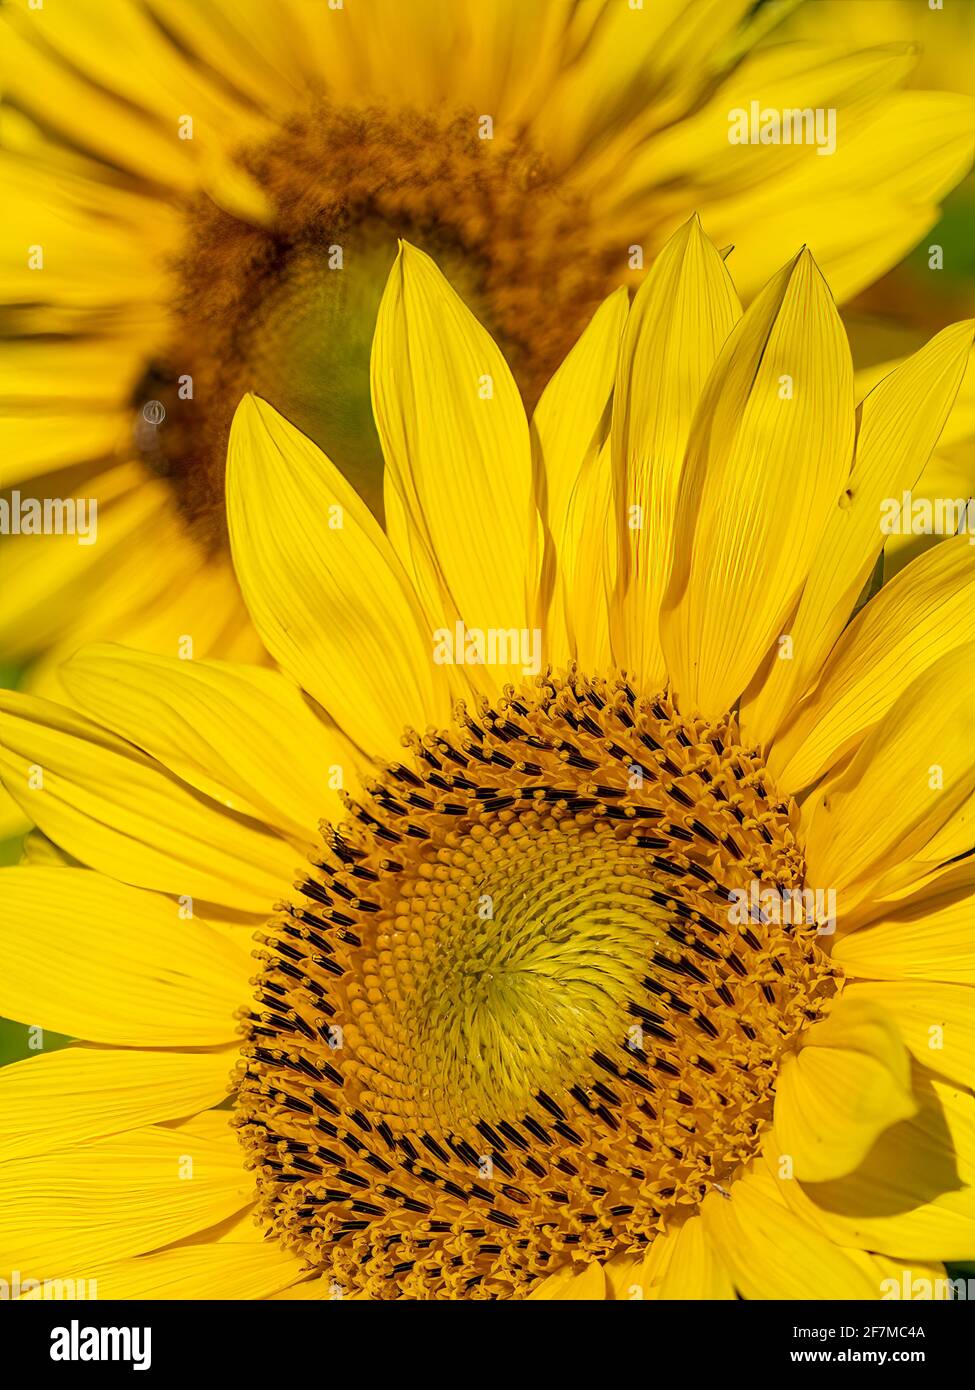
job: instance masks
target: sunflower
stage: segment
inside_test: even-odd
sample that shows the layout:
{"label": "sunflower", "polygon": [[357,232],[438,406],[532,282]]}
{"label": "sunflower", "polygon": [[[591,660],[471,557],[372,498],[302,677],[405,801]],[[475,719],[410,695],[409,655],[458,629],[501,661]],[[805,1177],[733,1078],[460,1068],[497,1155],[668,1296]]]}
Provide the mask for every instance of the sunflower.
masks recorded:
{"label": "sunflower", "polygon": [[849,618],[882,547],[878,499],[920,473],[950,409],[972,341],[972,323],[949,327],[855,407],[850,353],[833,301],[807,249],[776,274],[744,314],[721,256],[693,218],[670,239],[632,303],[622,288],[605,300],[542,394],[530,427],[503,354],[424,252],[402,245],[381,301],[371,365],[375,417],[386,460],[387,535],[337,466],[262,399],[247,395],[235,414],[228,455],[227,528],[249,614],[280,669],[144,654],[106,643],[81,650],[62,670],[71,708],[21,693],[3,695],[1,772],[36,827],[24,865],[4,870],[0,1011],[83,1041],[0,1070],[0,1264],[27,1279],[97,1280],[98,1296],[353,1298],[869,1298],[975,1252],[973,901],[975,550],[952,538],[923,555]]}
{"label": "sunflower", "polygon": [[[970,98],[901,89],[917,55],[904,43],[853,48],[814,38],[777,46],[759,42],[792,5],[753,6],[752,0],[553,0],[549,3],[459,0],[90,0],[43,6],[3,4],[5,201],[14,207],[3,245],[3,486],[36,497],[96,498],[98,546],[21,536],[4,544],[0,580],[9,598],[0,621],[0,657],[22,664],[45,658],[27,682],[38,693],[58,695],[51,671],[83,642],[108,638],[174,656],[193,632],[194,654],[253,660],[261,650],[240,603],[225,542],[223,472],[232,408],[247,390],[263,396],[335,458],[376,513],[381,513],[380,452],[369,414],[368,352],[376,310],[400,234],[437,256],[511,360],[529,406],[607,291],[646,262],[696,207],[719,245],[734,241],[738,285],[749,297],[774,269],[774,248],[808,242],[843,298],[897,261],[936,219],[938,201],[971,164],[974,125]],[[838,111],[839,145],[829,159],[810,146],[729,146],[729,113],[753,100]]]}

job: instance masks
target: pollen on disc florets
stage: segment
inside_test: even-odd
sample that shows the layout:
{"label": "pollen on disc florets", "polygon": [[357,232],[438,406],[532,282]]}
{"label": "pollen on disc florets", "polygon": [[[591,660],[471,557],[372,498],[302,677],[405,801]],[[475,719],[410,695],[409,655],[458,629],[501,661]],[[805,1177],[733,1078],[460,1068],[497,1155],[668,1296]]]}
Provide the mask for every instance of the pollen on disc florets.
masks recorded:
{"label": "pollen on disc florets", "polygon": [[777,800],[761,762],[740,747],[732,718],[713,724],[680,717],[668,697],[638,698],[623,679],[546,676],[475,713],[461,707],[452,731],[407,736],[411,757],[388,768],[338,828],[326,827],[326,852],[260,939],[256,1005],[247,1013],[238,1110],[241,1139],[257,1172],[262,1218],[278,1237],[343,1290],[381,1297],[516,1297],[565,1263],[643,1250],[756,1152],[759,1130],[770,1118],[777,1059],[834,992],[831,967],[815,944],[816,927],[734,921],[728,898],[754,881],[784,889],[802,886],[804,864],[793,831],[794,808]]}

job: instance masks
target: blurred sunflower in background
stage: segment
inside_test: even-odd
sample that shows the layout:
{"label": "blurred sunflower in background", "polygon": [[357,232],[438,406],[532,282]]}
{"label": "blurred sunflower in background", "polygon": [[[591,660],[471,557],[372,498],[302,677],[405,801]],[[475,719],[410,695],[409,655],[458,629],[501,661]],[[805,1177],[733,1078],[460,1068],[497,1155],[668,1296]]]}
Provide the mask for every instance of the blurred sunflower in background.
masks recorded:
{"label": "blurred sunflower in background", "polygon": [[[476,1298],[881,1298],[886,1283],[975,1253],[974,970],[971,808],[975,784],[975,549],[954,537],[919,557],[850,618],[882,547],[878,501],[915,481],[936,444],[966,368],[974,324],[948,327],[856,404],[851,352],[832,298],[808,250],[788,262],[743,313],[724,260],[693,218],[668,241],[630,307],[624,289],[607,297],[542,394],[530,425],[502,352],[423,251],[402,246],[381,301],[372,354],[372,395],[385,466],[386,530],[320,447],[262,399],[247,395],[234,416],[226,471],[229,545],[252,621],[280,670],[95,646],[73,656],[62,672],[71,707],[20,693],[2,696],[0,768],[8,788],[39,827],[26,865],[1,871],[0,1009],[85,1042],[0,1070],[0,1264],[27,1277],[97,1278],[99,1297]],[[836,891],[840,908],[786,919],[729,905],[756,883],[797,894]],[[501,631],[508,647],[493,665],[465,653],[468,638]],[[460,629],[450,661],[432,653]]]}
{"label": "blurred sunflower in background", "polygon": [[[98,545],[80,547],[73,538],[8,538],[0,558],[0,658],[28,668],[27,687],[53,695],[57,664],[84,640],[114,637],[152,651],[260,659],[228,560],[223,500],[224,461],[231,414],[245,391],[256,391],[334,457],[369,505],[381,517],[380,456],[368,403],[368,353],[377,304],[401,234],[435,255],[506,351],[529,407],[597,304],[628,275],[635,282],[668,235],[696,209],[718,245],[734,244],[736,279],[747,300],[771,273],[782,248],[810,244],[839,298],[853,295],[899,260],[937,219],[939,201],[971,165],[974,103],[954,93],[904,90],[917,55],[907,43],[836,44],[826,24],[810,38],[780,46],[768,36],[793,5],[742,0],[604,0],[478,3],[467,0],[364,0],[343,4],[309,0],[80,0],[33,9],[23,0],[2,4],[3,199],[12,210],[2,239],[2,487],[36,495],[98,498]],[[769,105],[836,109],[840,141],[828,159],[809,146],[729,146],[728,113],[758,96]]]}

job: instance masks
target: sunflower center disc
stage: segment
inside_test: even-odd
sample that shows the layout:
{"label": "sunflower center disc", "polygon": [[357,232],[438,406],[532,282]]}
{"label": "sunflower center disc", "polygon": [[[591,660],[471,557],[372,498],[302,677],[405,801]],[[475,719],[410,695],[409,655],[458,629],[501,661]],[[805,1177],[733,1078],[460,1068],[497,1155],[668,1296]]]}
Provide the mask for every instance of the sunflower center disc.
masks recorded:
{"label": "sunflower center disc", "polygon": [[816,945],[816,924],[773,924],[730,908],[752,884],[801,889],[805,867],[791,827],[795,809],[777,800],[761,762],[738,746],[735,724],[682,720],[666,697],[639,699],[622,680],[544,677],[475,714],[461,708],[452,731],[408,738],[413,757],[389,770],[326,836],[327,850],[302,887],[303,896],[260,935],[261,976],[240,1065],[239,1133],[258,1176],[262,1218],[280,1239],[345,1291],[377,1297],[511,1297],[568,1262],[643,1250],[756,1152],[758,1131],[770,1119],[777,1062],[798,1031],[816,1019],[835,988],[829,962]]}
{"label": "sunflower center disc", "polygon": [[[369,358],[378,305],[401,236],[432,254],[460,294],[497,338],[530,406],[611,283],[610,265],[622,274],[622,253],[591,246],[585,207],[556,182],[526,142],[503,150],[479,136],[478,118],[472,111],[441,118],[405,111],[346,111],[322,102],[293,119],[267,145],[240,153],[240,163],[267,194],[273,219],[267,227],[244,222],[201,195],[186,205],[186,250],[174,267],[172,340],[148,367],[133,396],[139,415],[148,400],[160,400],[167,414],[159,429],[138,431],[147,465],[170,481],[182,513],[198,538],[210,547],[224,545],[223,465],[233,410],[248,390],[267,398],[340,466],[378,516],[381,512],[381,457],[369,399]],[[193,377],[193,398],[186,397],[185,377]]]}

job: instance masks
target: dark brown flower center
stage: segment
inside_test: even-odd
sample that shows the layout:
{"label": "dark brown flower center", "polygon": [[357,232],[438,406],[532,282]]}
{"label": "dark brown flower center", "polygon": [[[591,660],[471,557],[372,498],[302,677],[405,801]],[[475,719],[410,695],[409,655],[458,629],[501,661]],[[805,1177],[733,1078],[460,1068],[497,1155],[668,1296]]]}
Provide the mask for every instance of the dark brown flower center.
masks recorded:
{"label": "dark brown flower center", "polygon": [[729,907],[752,886],[801,888],[805,866],[793,832],[794,808],[777,800],[761,762],[738,746],[735,725],[682,719],[667,698],[640,699],[620,680],[549,677],[475,714],[463,712],[449,733],[410,738],[412,758],[391,768],[326,838],[326,850],[292,903],[261,936],[258,1002],[248,1014],[238,1111],[242,1142],[258,1176],[262,1218],[277,1236],[344,1291],[387,1297],[516,1297],[565,1263],[646,1249],[757,1151],[759,1130],[770,1120],[778,1058],[833,994],[833,974],[811,923],[777,924]]}
{"label": "dark brown flower center", "polygon": [[[270,227],[258,227],[234,217],[201,195],[187,206],[185,250],[174,268],[173,332],[135,390],[139,439],[148,465],[170,480],[182,510],[201,541],[222,546],[224,461],[231,417],[244,392],[255,391],[314,439],[351,480],[378,516],[382,512],[380,452],[370,410],[368,361],[378,305],[401,236],[431,253],[476,314],[497,337],[530,406],[595,307],[625,266],[625,248],[595,249],[584,204],[554,179],[527,143],[503,150],[481,137],[474,111],[441,118],[409,112],[336,110],[323,103],[291,120],[267,145],[241,153],[241,162],[266,192],[274,212]],[[141,415],[147,402],[159,401],[166,414],[159,425]]]}

